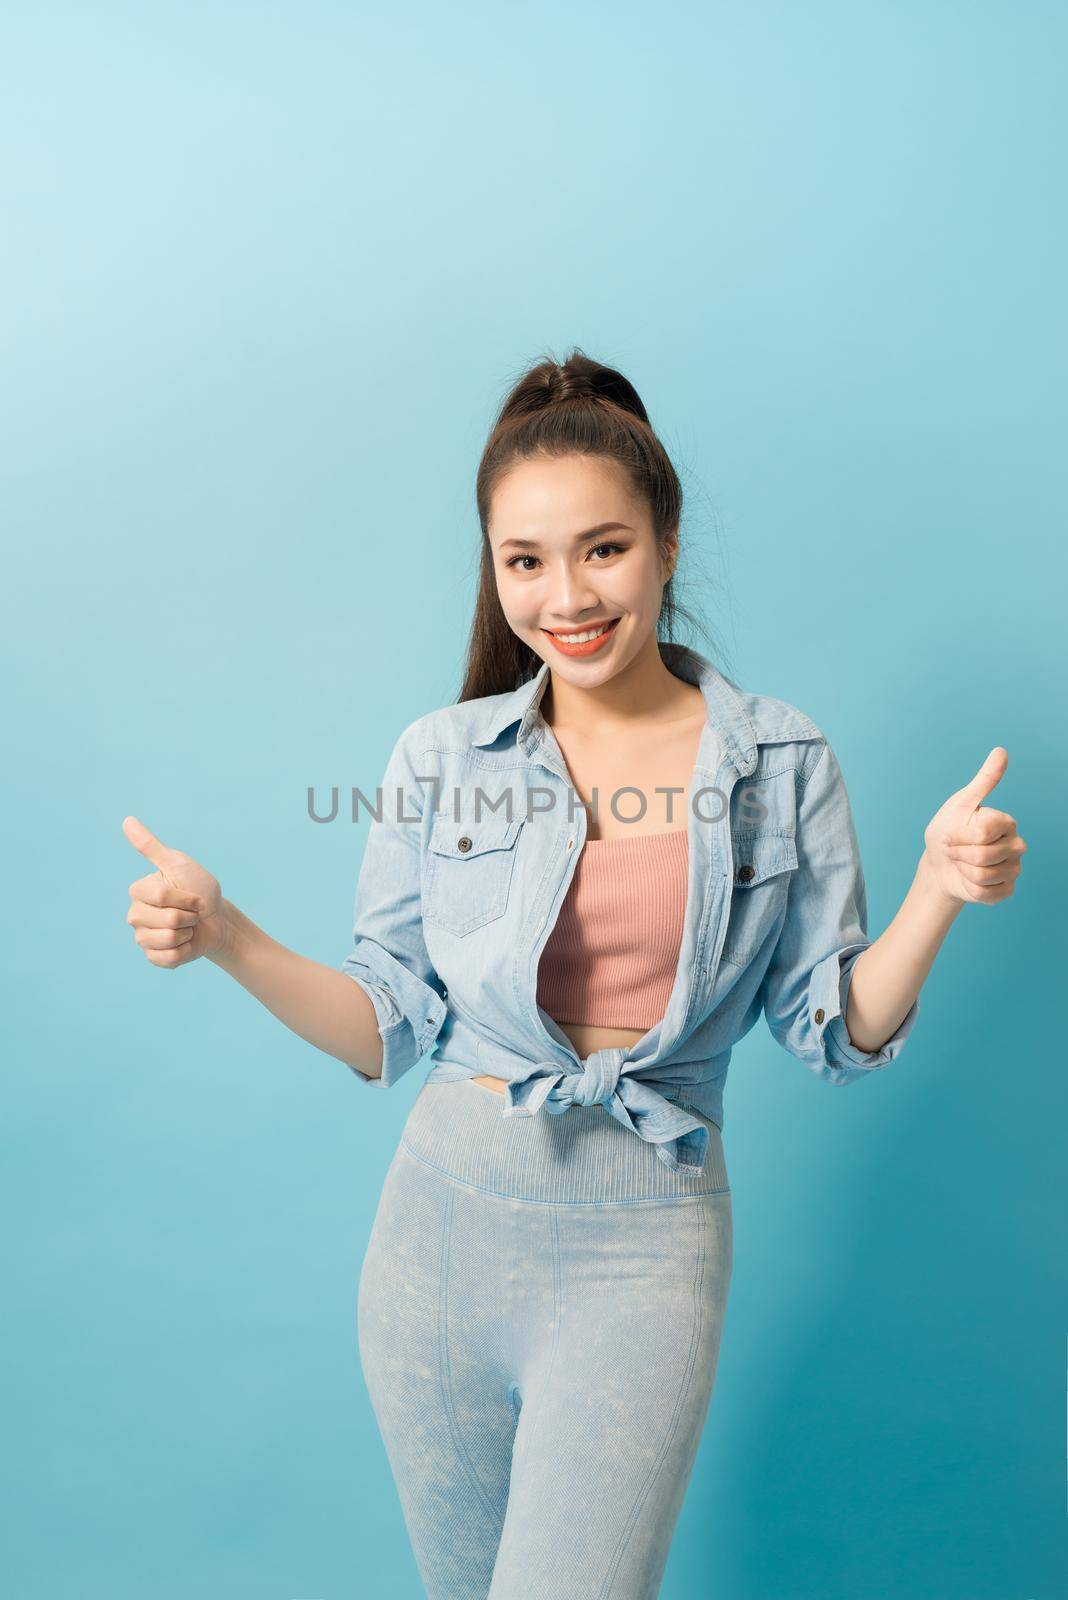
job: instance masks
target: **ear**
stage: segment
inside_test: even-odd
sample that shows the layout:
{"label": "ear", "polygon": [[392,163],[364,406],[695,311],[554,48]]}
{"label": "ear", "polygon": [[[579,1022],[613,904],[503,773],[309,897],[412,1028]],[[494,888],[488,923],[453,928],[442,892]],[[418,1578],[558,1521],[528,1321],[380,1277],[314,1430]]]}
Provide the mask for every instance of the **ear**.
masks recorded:
{"label": "ear", "polygon": [[678,529],[672,529],[665,537],[660,546],[661,557],[666,567],[665,582],[673,576],[679,557]]}

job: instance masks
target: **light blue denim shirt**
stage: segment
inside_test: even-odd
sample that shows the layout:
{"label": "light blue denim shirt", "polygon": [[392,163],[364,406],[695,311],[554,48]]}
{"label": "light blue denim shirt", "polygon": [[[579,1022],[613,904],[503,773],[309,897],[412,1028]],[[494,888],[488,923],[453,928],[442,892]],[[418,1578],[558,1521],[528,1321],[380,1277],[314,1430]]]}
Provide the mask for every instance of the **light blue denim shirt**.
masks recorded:
{"label": "light blue denim shirt", "polygon": [[[526,1115],[601,1103],[674,1169],[702,1170],[709,1130],[684,1108],[692,1107],[723,1129],[723,1087],[733,1047],[765,1012],[772,1034],[785,1049],[830,1084],[845,1085],[894,1060],[916,1021],[918,1000],[878,1053],[855,1049],[843,1021],[855,961],[869,945],[865,882],[849,800],[834,751],[810,719],[784,700],[746,692],[686,645],[661,642],[662,657],[673,674],[700,687],[707,709],[689,796],[676,791],[673,805],[688,808],[687,900],[679,960],[665,1015],[632,1046],[597,1049],[583,1059],[536,1000],[538,962],[564,901],[587,833],[587,812],[573,787],[560,747],[538,709],[550,675],[547,664],[517,690],[430,711],[405,729],[394,747],[377,793],[365,794],[371,819],[356,891],[354,948],[341,967],[370,995],[383,1041],[382,1074],[362,1081],[388,1088],[433,1049],[430,1083],[491,1074],[507,1081],[501,1114]],[[618,815],[632,816],[641,803],[636,789],[619,795]],[[600,815],[605,816],[611,796],[599,796]]]}

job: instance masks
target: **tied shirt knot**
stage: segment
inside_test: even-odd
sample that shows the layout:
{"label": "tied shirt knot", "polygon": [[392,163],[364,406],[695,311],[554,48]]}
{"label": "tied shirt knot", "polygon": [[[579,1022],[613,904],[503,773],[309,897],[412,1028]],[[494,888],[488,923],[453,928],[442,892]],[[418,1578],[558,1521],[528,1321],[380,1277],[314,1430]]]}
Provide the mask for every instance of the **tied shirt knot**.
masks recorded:
{"label": "tied shirt knot", "polygon": [[654,1085],[629,1076],[624,1070],[625,1051],[618,1046],[595,1050],[582,1061],[581,1070],[573,1070],[552,1059],[526,1063],[518,1076],[506,1082],[504,1116],[531,1116],[543,1109],[556,1116],[575,1106],[603,1106],[617,1120],[655,1147],[658,1157],[671,1167],[698,1172],[703,1169],[708,1142],[708,1130],[702,1122],[658,1092]]}

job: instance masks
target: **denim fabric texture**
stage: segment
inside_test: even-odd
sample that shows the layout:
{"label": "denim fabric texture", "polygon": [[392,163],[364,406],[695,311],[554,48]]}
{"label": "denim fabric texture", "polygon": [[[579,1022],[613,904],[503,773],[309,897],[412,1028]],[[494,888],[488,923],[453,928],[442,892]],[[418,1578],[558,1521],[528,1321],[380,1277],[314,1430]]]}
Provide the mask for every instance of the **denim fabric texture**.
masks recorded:
{"label": "denim fabric texture", "polygon": [[357,1317],[361,1363],[427,1600],[655,1600],[710,1405],[732,1270],[731,1200],[719,1129],[709,1121],[706,1165],[700,1173],[670,1168],[601,1105],[573,1107],[567,1117],[501,1118],[498,1093],[480,1084],[426,1080],[416,1098],[383,1186],[360,1276]]}
{"label": "denim fabric texture", "polygon": [[[865,1054],[851,1043],[843,1016],[855,962],[869,945],[865,880],[849,801],[837,757],[819,728],[797,708],[780,699],[747,692],[686,645],[660,643],[667,669],[701,689],[707,710],[689,795],[674,795],[687,814],[689,864],[685,923],[675,982],[663,1017],[634,1044],[579,1056],[560,1027],[536,1003],[537,963],[559,912],[586,837],[587,814],[539,705],[550,676],[547,664],[517,690],[431,711],[404,729],[390,756],[370,826],[356,891],[353,948],[341,967],[369,993],[383,1040],[382,1075],[360,1079],[386,1089],[433,1050],[428,1084],[490,1074],[507,1081],[499,1114],[506,1119],[600,1105],[671,1168],[698,1173],[706,1160],[710,1121],[722,1129],[724,1085],[732,1049],[764,1012],[773,1036],[789,1053],[830,1085],[847,1085],[892,1062],[919,1015],[919,999],[881,1050]],[[634,816],[642,804],[637,790],[618,796],[618,815]]]}

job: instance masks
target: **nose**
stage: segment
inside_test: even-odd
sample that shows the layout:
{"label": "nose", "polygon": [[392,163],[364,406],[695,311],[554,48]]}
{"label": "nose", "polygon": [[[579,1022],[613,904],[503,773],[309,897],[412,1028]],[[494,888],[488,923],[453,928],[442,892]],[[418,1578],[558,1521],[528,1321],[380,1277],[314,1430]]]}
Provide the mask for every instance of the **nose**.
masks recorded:
{"label": "nose", "polygon": [[583,570],[573,571],[565,564],[558,572],[552,588],[548,613],[560,625],[581,623],[584,613],[591,611],[596,612],[600,605],[600,598]]}

